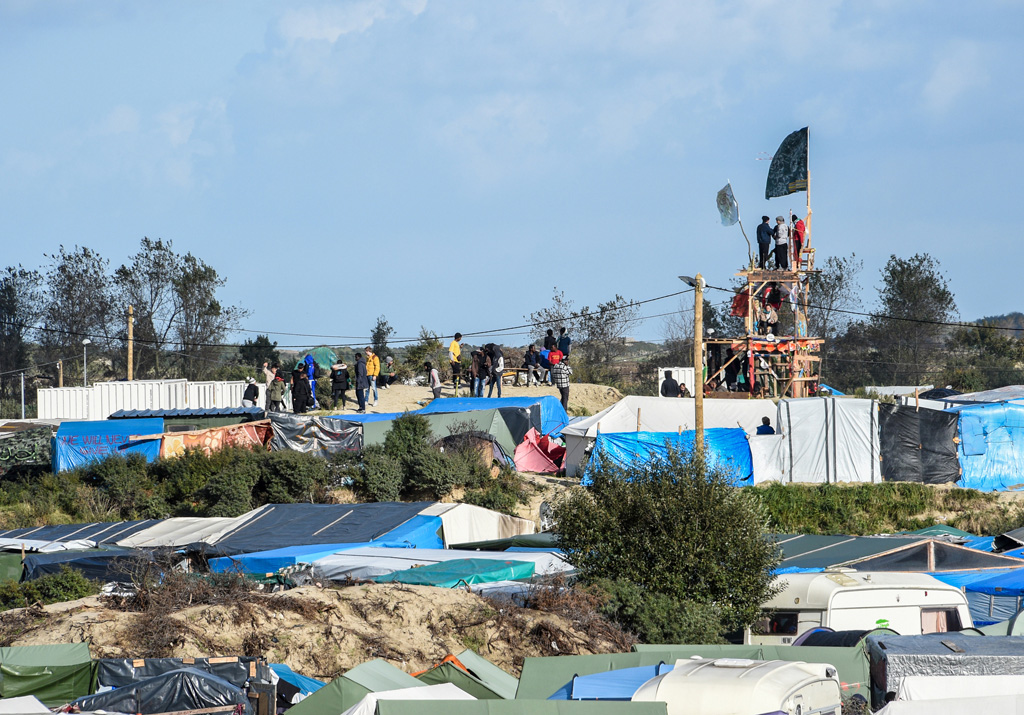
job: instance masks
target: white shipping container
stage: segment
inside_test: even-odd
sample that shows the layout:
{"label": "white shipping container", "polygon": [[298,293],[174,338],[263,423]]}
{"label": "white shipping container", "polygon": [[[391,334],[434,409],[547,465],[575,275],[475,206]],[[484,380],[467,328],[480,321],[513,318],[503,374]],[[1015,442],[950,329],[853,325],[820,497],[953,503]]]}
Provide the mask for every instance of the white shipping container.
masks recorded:
{"label": "white shipping container", "polygon": [[[113,413],[123,410],[201,409],[240,407],[246,385],[245,381],[189,382],[183,379],[152,380],[100,382],[88,387],[42,388],[37,393],[38,417],[42,419],[85,420],[105,420]],[[264,386],[260,383],[261,399],[258,405],[263,406],[262,392]]]}
{"label": "white shipping container", "polygon": [[670,372],[672,377],[681,385],[685,384],[691,395],[694,394],[695,374],[695,369],[692,367],[658,367],[656,375],[658,389],[657,396],[661,396],[661,387],[665,379],[665,371]]}

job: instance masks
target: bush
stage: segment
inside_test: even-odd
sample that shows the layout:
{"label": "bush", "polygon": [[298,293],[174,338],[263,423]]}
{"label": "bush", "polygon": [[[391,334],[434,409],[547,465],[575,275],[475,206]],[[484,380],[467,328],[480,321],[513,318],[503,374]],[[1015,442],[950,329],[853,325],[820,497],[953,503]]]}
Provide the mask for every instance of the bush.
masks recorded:
{"label": "bush", "polygon": [[403,486],[404,472],[401,462],[386,452],[382,446],[371,446],[363,450],[362,468],[354,485],[358,494],[367,500],[382,502],[399,500]]}
{"label": "bush", "polygon": [[604,599],[604,604],[600,609],[601,613],[636,635],[645,643],[656,644],[712,644],[725,642],[722,636],[722,615],[720,609],[714,605],[679,599],[660,593],[650,591],[628,580],[612,580],[602,579],[595,582],[591,588]]}
{"label": "bush", "polygon": [[322,456],[299,452],[284,451],[260,454],[261,477],[256,490],[255,498],[262,503],[271,503],[312,502],[316,494],[328,484],[328,473],[327,462]]}
{"label": "bush", "polygon": [[467,490],[463,498],[463,502],[515,516],[519,504],[528,504],[530,491],[526,482],[514,471],[506,467],[502,469],[496,479],[490,481],[483,488]]}
{"label": "bush", "polygon": [[99,593],[99,584],[88,579],[78,571],[73,570],[63,565],[59,573],[46,575],[39,578],[19,584],[10,580],[0,583],[0,610],[26,607],[36,603],[49,604],[74,600]]}
{"label": "bush", "polygon": [[131,454],[126,457],[118,455],[112,456],[83,468],[83,481],[94,485],[108,497],[111,508],[116,510],[118,518],[125,520],[157,518],[167,517],[169,511],[168,507],[156,485],[148,473],[148,465],[144,456],[137,454]]}
{"label": "bush", "polygon": [[767,528],[768,521],[758,502],[745,493],[732,487],[729,476],[717,468],[708,468],[701,455],[671,449],[665,458],[647,464],[622,466],[600,457],[593,472],[591,491],[575,490],[555,505],[554,514],[567,560],[576,567],[584,580],[628,581],[638,587],[648,600],[658,593],[678,603],[716,604],[721,610],[721,632],[749,625],[759,616],[761,604],[777,592],[771,575],[780,558],[776,544]]}
{"label": "bush", "polygon": [[258,463],[254,460],[241,459],[235,462],[209,478],[198,498],[205,506],[202,510],[203,516],[214,517],[236,517],[253,509],[253,492],[262,475]]}

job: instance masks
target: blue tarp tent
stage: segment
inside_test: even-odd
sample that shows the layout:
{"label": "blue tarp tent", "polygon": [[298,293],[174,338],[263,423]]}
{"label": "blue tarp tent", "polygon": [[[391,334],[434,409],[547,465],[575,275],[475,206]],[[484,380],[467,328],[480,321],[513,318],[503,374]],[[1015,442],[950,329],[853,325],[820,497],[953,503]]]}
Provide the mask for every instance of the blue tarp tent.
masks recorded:
{"label": "blue tarp tent", "polygon": [[296,673],[286,664],[272,663],[268,665],[280,679],[292,685],[304,696],[310,695],[324,686],[324,682],[313,678]]}
{"label": "blue tarp tent", "polygon": [[133,441],[132,437],[159,435],[164,432],[164,421],[160,418],[130,419],[64,422],[59,426],[54,443],[54,472],[71,470],[113,455],[141,454],[150,462],[155,461],[159,456],[161,442],[159,438]]}
{"label": "blue tarp tent", "polygon": [[[602,454],[623,465],[639,461],[646,462],[666,457],[669,446],[692,452],[696,431],[690,430],[681,433],[633,432],[598,434],[595,443],[590,465],[597,465],[596,455]],[[712,428],[704,430],[706,456],[709,467],[720,467],[733,477],[737,483],[752,483],[752,458],[746,434],[741,428]],[[591,482],[590,475],[585,473],[581,483],[588,486]]]}
{"label": "blue tarp tent", "polygon": [[983,625],[1012,617],[1021,609],[1024,592],[1024,567],[1012,569],[989,569],[977,571],[951,572],[936,572],[930,574],[939,580],[964,590],[975,625]]}
{"label": "blue tarp tent", "polygon": [[642,684],[653,678],[673,670],[674,665],[662,663],[657,665],[626,668],[573,677],[574,678],[548,698],[548,700],[604,700],[629,701]]}
{"label": "blue tarp tent", "polygon": [[985,491],[1002,491],[1021,487],[1024,483],[1024,404],[1008,402],[957,406],[946,411],[959,413],[960,442],[958,446],[958,454],[962,471],[961,486]]}
{"label": "blue tarp tent", "polygon": [[558,436],[570,420],[558,397],[547,395],[538,397],[480,398],[449,398],[433,400],[429,405],[416,412],[423,414],[461,412],[479,410],[509,408],[533,408],[539,406],[541,413],[541,433],[552,436]]}
{"label": "blue tarp tent", "polygon": [[298,545],[269,550],[210,559],[209,567],[212,572],[219,573],[239,571],[244,573],[259,574],[275,573],[280,569],[300,563],[310,563],[345,550],[367,547],[416,548],[444,549],[444,545],[441,536],[442,522],[441,517],[418,515],[379,537],[366,542],[302,545]]}

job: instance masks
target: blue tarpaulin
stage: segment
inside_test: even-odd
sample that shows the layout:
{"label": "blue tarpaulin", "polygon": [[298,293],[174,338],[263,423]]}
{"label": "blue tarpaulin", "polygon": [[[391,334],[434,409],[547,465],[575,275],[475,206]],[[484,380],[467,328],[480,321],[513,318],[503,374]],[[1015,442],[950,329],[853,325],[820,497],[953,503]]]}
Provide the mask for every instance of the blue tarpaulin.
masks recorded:
{"label": "blue tarpaulin", "polygon": [[626,668],[580,676],[578,675],[548,698],[548,700],[600,700],[629,701],[639,688],[648,680],[672,671],[675,665],[662,663],[657,665]]}
{"label": "blue tarpaulin", "polygon": [[293,566],[299,563],[310,563],[345,550],[368,547],[444,549],[444,545],[439,533],[442,528],[441,517],[419,515],[410,519],[398,527],[368,542],[298,545],[211,559],[208,566],[212,572],[219,573],[239,571],[245,573],[260,574],[275,573],[282,568]]}
{"label": "blue tarpaulin", "polygon": [[558,397],[547,395],[538,397],[480,398],[448,398],[435,400],[417,412],[424,414],[433,413],[445,413],[507,408],[533,408],[539,406],[541,413],[541,433],[552,436],[558,436],[570,420]]}
{"label": "blue tarpaulin", "polygon": [[1024,405],[1015,403],[992,403],[960,406],[946,410],[959,413],[960,442],[958,446],[958,454],[962,471],[961,486],[985,491],[1002,491],[1024,487]]}
{"label": "blue tarpaulin", "polygon": [[164,430],[164,420],[159,418],[130,419],[64,422],[59,426],[54,443],[54,472],[71,470],[113,455],[142,454],[150,463],[159,457],[161,439],[136,440],[132,437],[160,435]]}
{"label": "blue tarpaulin", "polygon": [[[602,453],[621,465],[637,462],[647,462],[667,457],[669,447],[690,451],[694,449],[695,431],[689,430],[681,433],[633,432],[598,434],[593,451],[594,457]],[[738,428],[711,428],[704,430],[706,459],[709,467],[720,467],[733,477],[737,483],[752,483],[752,458],[745,431]],[[585,473],[581,483],[588,486],[591,482],[590,475]],[[590,464],[595,465],[599,462],[592,457]]]}
{"label": "blue tarpaulin", "polygon": [[278,677],[296,687],[302,695],[307,696],[315,692],[324,686],[324,682],[313,678],[296,673],[287,664],[272,663],[268,665]]}

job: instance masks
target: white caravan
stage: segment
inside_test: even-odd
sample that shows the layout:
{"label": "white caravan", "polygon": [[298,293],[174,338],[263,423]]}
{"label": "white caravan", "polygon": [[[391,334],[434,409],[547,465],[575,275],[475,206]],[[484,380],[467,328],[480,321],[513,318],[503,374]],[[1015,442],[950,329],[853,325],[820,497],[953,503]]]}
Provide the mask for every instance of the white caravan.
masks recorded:
{"label": "white caravan", "polygon": [[808,630],[825,626],[835,631],[889,628],[902,635],[918,635],[937,632],[958,631],[973,626],[966,597],[960,590],[923,573],[887,572],[859,572],[844,570],[815,573],[785,574],[777,577],[775,582],[785,584],[781,592],[763,605],[764,617],[745,632],[744,642],[749,644],[788,645]]}

